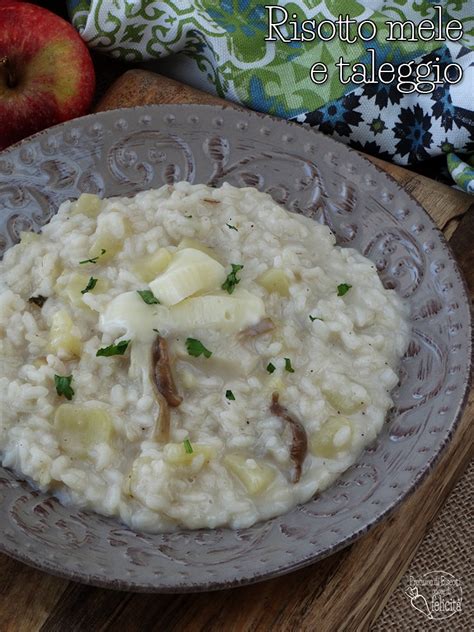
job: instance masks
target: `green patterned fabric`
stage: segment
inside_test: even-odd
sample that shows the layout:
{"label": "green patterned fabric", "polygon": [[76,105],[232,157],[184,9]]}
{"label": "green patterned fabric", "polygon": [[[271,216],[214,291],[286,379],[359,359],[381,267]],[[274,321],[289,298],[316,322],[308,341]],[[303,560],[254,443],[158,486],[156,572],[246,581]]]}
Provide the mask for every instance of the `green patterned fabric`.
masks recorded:
{"label": "green patterned fabric", "polygon": [[[445,153],[471,153],[474,149],[473,93],[474,89],[474,0],[367,0],[359,2],[355,0],[283,0],[277,3],[299,19],[336,20],[340,12],[360,21],[369,19],[377,25],[377,38],[366,43],[347,44],[336,38],[329,42],[266,42],[267,20],[266,3],[248,0],[70,0],[69,5],[73,23],[89,46],[130,62],[141,62],[181,53],[190,61],[184,74],[175,77],[189,83],[188,73],[201,76],[208,87],[221,97],[241,103],[253,109],[310,124],[359,149],[402,164],[409,164]],[[454,61],[463,67],[465,77],[457,86],[442,85],[431,94],[403,94],[392,84],[342,85],[334,65],[341,55],[347,63],[369,63],[368,47],[376,49],[378,64],[389,61],[396,66],[409,61],[424,62],[437,59],[445,67]],[[444,21],[457,18],[464,26],[464,37],[458,42],[386,42],[387,31],[386,20],[411,20],[417,23],[435,15],[433,4],[442,4]],[[332,70],[326,84],[316,85],[310,79],[309,70],[316,61],[322,61]],[[458,185],[470,190],[463,178]],[[455,164],[457,158],[450,156],[449,166]]]}
{"label": "green patterned fabric", "polygon": [[474,194],[474,155],[472,155],[463,160],[457,155],[453,153],[448,155],[448,167],[451,175],[459,187],[468,193]]}

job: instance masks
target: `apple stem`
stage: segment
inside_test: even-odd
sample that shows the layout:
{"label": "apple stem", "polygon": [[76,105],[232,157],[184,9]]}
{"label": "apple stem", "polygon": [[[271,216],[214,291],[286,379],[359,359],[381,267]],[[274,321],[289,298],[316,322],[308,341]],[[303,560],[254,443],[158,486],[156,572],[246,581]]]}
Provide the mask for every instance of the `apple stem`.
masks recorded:
{"label": "apple stem", "polygon": [[4,66],[6,73],[6,83],[9,88],[14,88],[17,83],[17,78],[11,63],[7,56],[0,58],[0,65]]}

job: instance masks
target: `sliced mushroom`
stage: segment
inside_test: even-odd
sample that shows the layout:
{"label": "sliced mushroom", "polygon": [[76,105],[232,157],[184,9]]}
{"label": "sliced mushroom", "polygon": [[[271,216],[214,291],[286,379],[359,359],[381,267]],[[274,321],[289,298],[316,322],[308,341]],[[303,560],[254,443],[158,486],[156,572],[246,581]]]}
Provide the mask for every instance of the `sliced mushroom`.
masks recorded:
{"label": "sliced mushroom", "polygon": [[170,411],[168,403],[162,394],[155,388],[155,396],[159,405],[159,413],[152,435],[158,442],[169,442],[170,422]]}
{"label": "sliced mushroom", "polygon": [[28,299],[28,302],[37,306],[41,308],[47,300],[48,297],[45,297],[41,295],[36,295],[38,296],[33,296]]}
{"label": "sliced mushroom", "polygon": [[290,451],[290,456],[295,466],[295,470],[292,482],[296,483],[300,480],[302,471],[302,466],[306,456],[308,448],[308,441],[306,431],[303,425],[289,413],[286,407],[282,406],[279,402],[279,393],[275,391],[272,395],[272,402],[270,408],[271,413],[281,418],[285,421],[290,424],[292,433],[292,443]]}
{"label": "sliced mushroom", "polygon": [[254,337],[268,332],[274,330],[275,326],[273,322],[270,318],[264,318],[256,324],[249,327],[241,331],[239,335],[241,338]]}
{"label": "sliced mushroom", "polygon": [[167,342],[166,339],[158,335],[153,343],[151,353],[151,368],[150,375],[156,397],[160,405],[160,414],[158,420],[159,434],[160,438],[164,441],[168,440],[169,436],[170,415],[169,406],[174,407],[178,407],[182,401],[182,397],[179,396],[172,374]]}

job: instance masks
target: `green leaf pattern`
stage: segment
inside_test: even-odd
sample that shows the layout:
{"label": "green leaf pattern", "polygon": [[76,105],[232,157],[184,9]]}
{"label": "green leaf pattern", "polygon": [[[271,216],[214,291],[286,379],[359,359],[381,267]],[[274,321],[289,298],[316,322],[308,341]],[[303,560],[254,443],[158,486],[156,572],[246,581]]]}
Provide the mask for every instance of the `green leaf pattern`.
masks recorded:
{"label": "green leaf pattern", "polygon": [[[213,86],[217,95],[239,101],[251,107],[287,117],[316,108],[347,93],[351,88],[334,79],[334,64],[341,55],[351,64],[363,56],[366,46],[363,41],[350,45],[341,41],[300,43],[265,42],[267,16],[264,3],[250,0],[93,0],[71,0],[70,6],[73,22],[89,45],[134,62],[156,59],[180,52],[191,58]],[[370,19],[378,24],[377,44],[385,47],[386,19],[419,21],[433,14],[432,1],[382,0],[372,1],[369,8],[366,3],[355,0],[327,0],[323,3],[312,0],[284,0],[278,3],[300,19],[336,19],[342,11],[359,20]],[[437,43],[405,43],[392,44],[394,58],[411,59],[436,48]],[[333,71],[325,84],[316,86],[309,80],[309,69],[315,61],[322,61]],[[444,10],[451,20],[465,17],[469,0],[450,0]]]}
{"label": "green leaf pattern", "polygon": [[[396,65],[407,62],[418,63],[431,54],[460,56],[467,69],[474,50],[474,21],[471,0],[343,0],[279,0],[278,6],[285,8],[290,16],[296,14],[298,23],[306,19],[335,20],[342,13],[360,21],[369,19],[377,25],[377,38],[366,43],[360,40],[353,44],[344,43],[337,37],[327,42],[317,39],[312,42],[266,42],[267,22],[266,2],[251,0],[69,0],[69,8],[73,23],[90,47],[134,63],[163,58],[178,53],[189,58],[179,79],[195,84],[198,76],[201,85],[223,98],[239,102],[255,110],[316,125],[324,133],[332,133],[332,112],[323,109],[329,104],[339,103],[355,92],[356,85],[340,83],[335,63],[341,57],[351,65],[357,62],[368,64],[370,60],[367,48],[375,48],[378,63],[389,61]],[[416,23],[434,17],[434,4],[442,4],[444,21],[458,19],[463,23],[464,35],[460,43],[440,45],[440,41],[386,42],[387,31],[386,20],[412,21]],[[405,104],[390,110],[392,125],[388,141],[378,137],[379,148],[372,142],[362,146],[342,120],[338,122],[343,141],[350,136],[351,143],[361,149],[378,153],[387,159],[391,154],[400,165],[424,156],[424,149],[409,151],[393,135],[396,124],[400,130],[406,124],[399,118],[407,108]],[[438,135],[432,138],[430,154],[435,155],[446,151],[444,147],[467,151],[466,130],[459,133],[459,143],[454,136],[455,128],[446,117],[453,116],[448,94],[442,106],[447,114],[437,115]],[[310,79],[310,68],[316,62],[325,62],[329,72],[328,82],[316,86]],[[371,95],[364,114],[364,125],[372,127],[378,115]],[[455,125],[467,127],[468,116],[461,111],[457,116]],[[323,111],[315,120],[305,120],[307,113]],[[412,126],[422,124],[411,111]],[[347,99],[348,108],[358,105],[356,101]],[[464,110],[472,115],[471,101]],[[379,153],[381,145],[389,154]],[[448,132],[442,139],[440,128]],[[386,107],[381,95],[381,108]]]}

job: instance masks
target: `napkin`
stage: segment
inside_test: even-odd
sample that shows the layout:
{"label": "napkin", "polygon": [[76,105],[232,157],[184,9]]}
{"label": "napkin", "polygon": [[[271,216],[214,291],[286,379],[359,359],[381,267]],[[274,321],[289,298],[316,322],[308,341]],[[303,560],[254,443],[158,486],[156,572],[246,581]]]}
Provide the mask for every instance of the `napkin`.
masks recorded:
{"label": "napkin", "polygon": [[[173,56],[166,72],[185,83],[197,84],[223,98],[237,102],[258,111],[308,124],[357,149],[403,165],[411,165],[438,155],[447,154],[449,171],[459,187],[474,194],[474,170],[469,157],[474,151],[474,0],[365,0],[361,2],[354,0],[280,0],[270,17],[267,3],[247,0],[69,0],[69,10],[73,23],[89,46],[118,58],[136,63]],[[453,62],[461,68],[462,81],[451,85],[445,81],[429,93],[406,93],[396,80],[388,84],[369,80],[363,85],[341,82],[335,65],[341,57],[349,70],[359,61],[376,73],[382,63],[390,62],[397,71],[413,61],[412,70],[430,61],[442,78],[445,71],[453,79]],[[369,41],[344,42],[337,36],[327,42],[317,37],[311,42],[300,41],[303,20],[314,20],[317,26],[322,20],[335,21],[341,13],[360,23],[368,19],[376,25],[377,36]],[[440,11],[435,5],[441,7],[443,28],[451,20],[460,20],[464,35],[457,41],[387,41],[389,21],[411,21],[416,24],[430,19],[436,26]],[[277,24],[284,16],[283,9],[288,13],[287,24],[277,27],[284,40],[294,36],[292,42],[282,41],[273,33],[276,41],[266,41],[270,19]],[[322,61],[329,70],[327,82],[315,84],[310,77],[311,66]]]}

